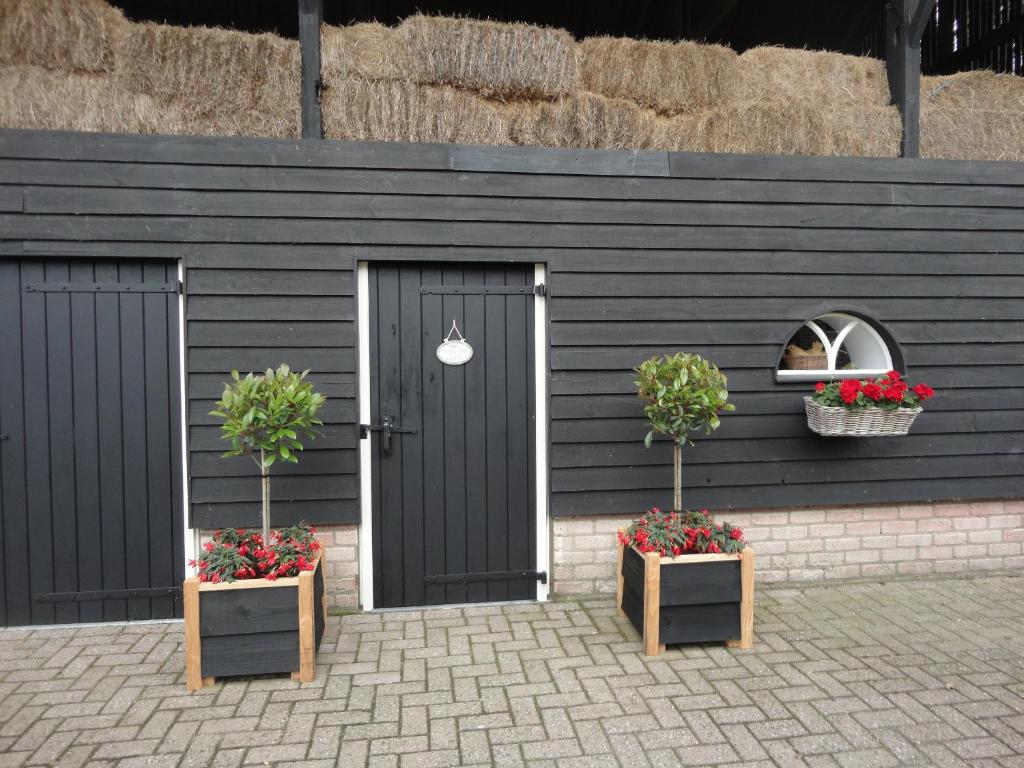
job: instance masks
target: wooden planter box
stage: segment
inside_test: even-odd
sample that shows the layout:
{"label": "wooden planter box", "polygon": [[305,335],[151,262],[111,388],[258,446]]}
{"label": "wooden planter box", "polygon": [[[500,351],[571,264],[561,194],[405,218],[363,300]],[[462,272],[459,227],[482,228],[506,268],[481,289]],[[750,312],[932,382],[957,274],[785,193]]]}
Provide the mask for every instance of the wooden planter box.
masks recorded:
{"label": "wooden planter box", "polygon": [[186,686],[191,692],[213,683],[217,677],[290,672],[293,680],[311,682],[315,675],[315,656],[324,632],[327,612],[324,579],[324,559],[321,553],[314,570],[274,581],[255,579],[216,584],[202,583],[194,576],[183,582],[186,658]]}
{"label": "wooden planter box", "polygon": [[634,547],[627,548],[618,543],[618,576],[617,605],[619,614],[628,618],[643,638],[645,655],[658,655],[669,644],[723,641],[729,646],[744,649],[753,648],[754,551],[747,546],[741,554],[703,554],[664,558],[655,553],[641,553]]}

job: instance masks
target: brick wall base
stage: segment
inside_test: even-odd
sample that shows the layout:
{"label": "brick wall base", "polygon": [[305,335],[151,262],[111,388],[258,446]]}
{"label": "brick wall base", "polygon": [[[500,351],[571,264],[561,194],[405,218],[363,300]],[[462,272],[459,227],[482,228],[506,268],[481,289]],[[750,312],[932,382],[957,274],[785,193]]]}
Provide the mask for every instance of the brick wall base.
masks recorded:
{"label": "brick wall base", "polygon": [[[807,509],[748,511],[722,514],[718,516],[742,527],[756,554],[756,580],[763,582],[790,582],[994,570],[1024,567],[1022,552],[1024,500]],[[631,517],[576,517],[553,519],[552,589],[556,594],[614,592],[615,532],[631,522]]]}

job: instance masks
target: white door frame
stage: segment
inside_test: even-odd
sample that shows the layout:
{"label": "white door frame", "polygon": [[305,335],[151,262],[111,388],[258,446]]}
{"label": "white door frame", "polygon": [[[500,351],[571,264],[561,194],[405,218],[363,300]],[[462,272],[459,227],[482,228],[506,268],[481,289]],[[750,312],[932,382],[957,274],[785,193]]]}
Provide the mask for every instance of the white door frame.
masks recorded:
{"label": "white door frame", "polygon": [[[536,600],[545,602],[549,596],[550,578],[550,552],[548,468],[547,387],[547,342],[546,295],[534,294],[535,436],[535,460],[536,570],[548,573],[548,583],[537,582]],[[359,455],[360,489],[359,568],[358,581],[360,607],[364,610],[373,610],[373,546],[372,469],[371,439],[360,440]],[[369,311],[369,263],[361,260],[357,265],[357,311],[359,423],[370,424],[371,414]],[[534,284],[544,284],[546,272],[544,264],[534,264]]]}

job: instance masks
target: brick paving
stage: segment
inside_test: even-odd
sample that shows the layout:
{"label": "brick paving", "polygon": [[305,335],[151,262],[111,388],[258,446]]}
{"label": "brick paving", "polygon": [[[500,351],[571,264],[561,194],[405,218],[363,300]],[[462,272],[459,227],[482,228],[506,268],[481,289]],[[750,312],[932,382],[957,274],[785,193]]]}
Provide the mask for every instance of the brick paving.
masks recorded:
{"label": "brick paving", "polygon": [[365,766],[667,766],[969,766],[973,768],[1024,766],[1024,578],[1000,577],[759,589],[755,650],[741,651],[710,645],[673,648],[655,660],[641,656],[639,638],[604,595],[549,603],[331,617],[314,683],[302,685],[283,678],[237,679],[188,695],[183,686],[182,625],[160,624],[0,631],[0,766]]}

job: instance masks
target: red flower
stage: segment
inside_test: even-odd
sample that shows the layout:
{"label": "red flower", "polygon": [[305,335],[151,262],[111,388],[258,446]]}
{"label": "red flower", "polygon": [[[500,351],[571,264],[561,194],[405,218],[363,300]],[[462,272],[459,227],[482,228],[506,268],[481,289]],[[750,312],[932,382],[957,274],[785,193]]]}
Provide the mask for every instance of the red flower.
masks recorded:
{"label": "red flower", "polygon": [[898,371],[894,370],[890,370],[886,375],[887,378],[893,381],[898,381],[901,379],[901,375]]}
{"label": "red flower", "polygon": [[708,546],[708,551],[712,553],[720,553],[720,547],[716,542],[712,541]]}
{"label": "red flower", "polygon": [[817,392],[821,392],[825,390],[826,384],[823,382],[819,382],[815,384],[815,391]]}
{"label": "red flower", "polygon": [[210,579],[211,582],[216,584],[220,582],[221,580],[219,574],[214,573]]}
{"label": "red flower", "polygon": [[862,390],[864,396],[873,401],[879,401],[882,397],[882,389],[877,383],[870,382],[863,385]]}
{"label": "red flower", "polygon": [[913,391],[917,394],[920,400],[926,400],[934,395],[934,390],[928,385],[924,383],[920,383],[913,387]]}
{"label": "red flower", "polygon": [[277,579],[277,575],[273,572],[271,572],[266,574],[264,578],[269,581],[274,581]]}
{"label": "red flower", "polygon": [[673,545],[672,548],[673,555],[676,556],[680,555],[682,553],[682,549],[677,545]]}
{"label": "red flower", "polygon": [[730,537],[734,540],[741,540],[743,535],[741,529],[737,528],[733,528],[730,532]]}
{"label": "red flower", "polygon": [[884,390],[884,395],[887,400],[897,402],[903,399],[904,392],[896,387],[891,387]]}
{"label": "red flower", "polygon": [[216,547],[213,542],[209,541],[203,544],[203,548],[208,552],[212,553]]}

